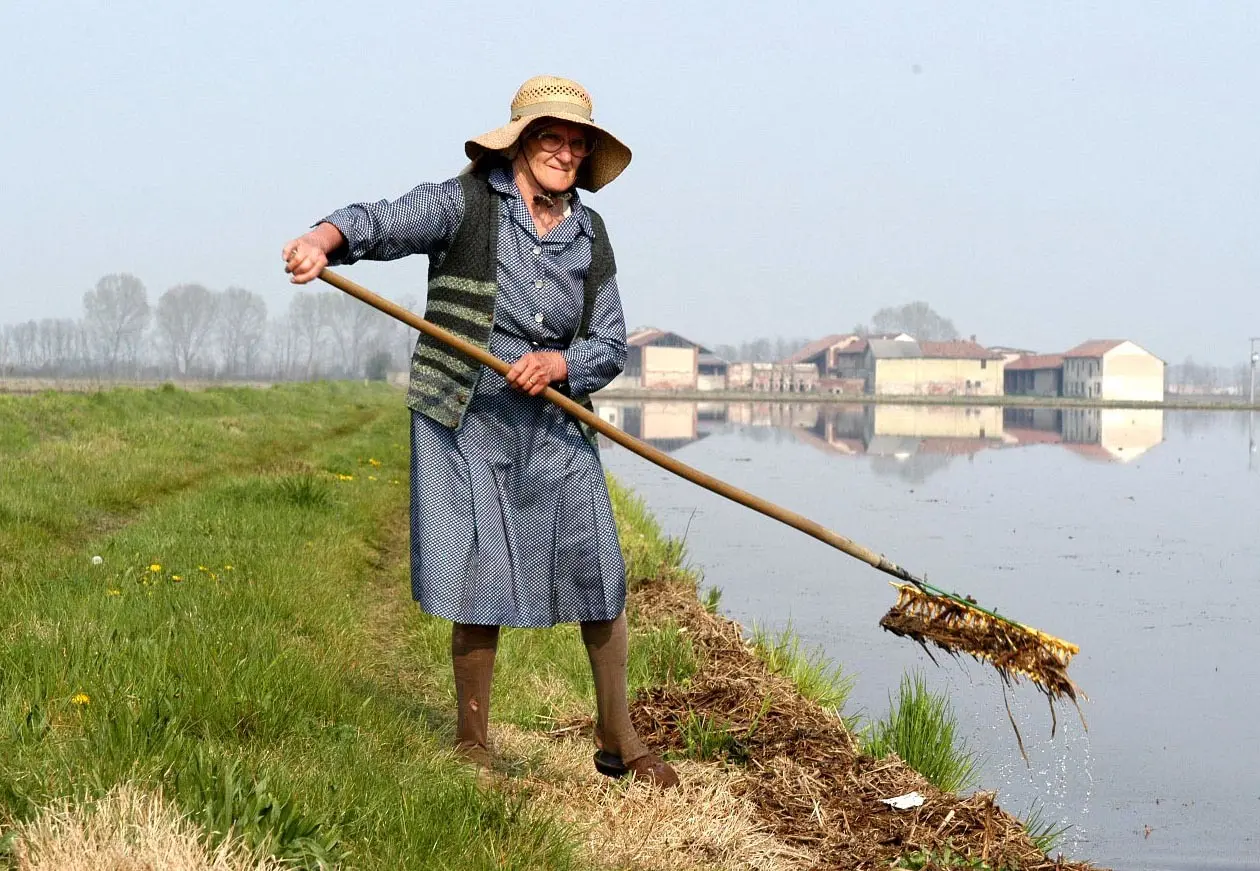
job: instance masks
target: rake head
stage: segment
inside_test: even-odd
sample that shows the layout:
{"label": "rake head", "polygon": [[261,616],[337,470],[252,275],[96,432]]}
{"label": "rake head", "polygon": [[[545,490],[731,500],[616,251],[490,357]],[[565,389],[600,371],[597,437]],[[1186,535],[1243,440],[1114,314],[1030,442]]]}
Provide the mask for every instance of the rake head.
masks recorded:
{"label": "rake head", "polygon": [[1077,646],[974,606],[962,599],[948,595],[933,595],[911,584],[893,583],[899,591],[898,601],[879,622],[882,627],[898,635],[911,638],[927,648],[927,641],[954,656],[963,653],[991,664],[1008,685],[1027,677],[1052,701],[1066,696],[1076,705],[1078,696],[1085,697],[1066,672],[1072,656],[1080,651]]}

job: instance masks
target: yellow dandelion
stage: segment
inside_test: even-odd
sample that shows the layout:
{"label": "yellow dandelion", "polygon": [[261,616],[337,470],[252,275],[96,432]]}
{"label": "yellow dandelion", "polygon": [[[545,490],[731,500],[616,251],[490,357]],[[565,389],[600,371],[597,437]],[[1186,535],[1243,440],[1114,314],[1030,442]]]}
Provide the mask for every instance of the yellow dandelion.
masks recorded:
{"label": "yellow dandelion", "polygon": [[372,481],[376,481],[377,480],[376,476],[368,476],[368,480]]}
{"label": "yellow dandelion", "polygon": [[368,463],[375,467],[379,467],[382,463],[374,458],[369,458]]}
{"label": "yellow dandelion", "polygon": [[392,479],[394,480],[391,480],[391,484],[397,485],[400,484],[400,481],[396,479]]}
{"label": "yellow dandelion", "polygon": [[205,572],[209,571],[207,567],[203,565],[199,565],[198,570],[202,572]]}
{"label": "yellow dandelion", "polygon": [[90,704],[90,698],[86,693],[80,692],[71,697],[71,702],[76,706],[86,706]]}
{"label": "yellow dandelion", "polygon": [[107,596],[121,596],[121,591],[116,588],[111,588],[107,590]]}
{"label": "yellow dandelion", "polygon": [[233,571],[234,567],[231,565],[225,565],[224,568],[225,571]]}
{"label": "yellow dandelion", "polygon": [[183,579],[181,575],[173,575],[171,576],[173,581],[178,582],[182,581]]}
{"label": "yellow dandelion", "polygon": [[162,568],[160,564],[154,563],[149,566],[149,571],[152,573],[156,573],[161,572]]}

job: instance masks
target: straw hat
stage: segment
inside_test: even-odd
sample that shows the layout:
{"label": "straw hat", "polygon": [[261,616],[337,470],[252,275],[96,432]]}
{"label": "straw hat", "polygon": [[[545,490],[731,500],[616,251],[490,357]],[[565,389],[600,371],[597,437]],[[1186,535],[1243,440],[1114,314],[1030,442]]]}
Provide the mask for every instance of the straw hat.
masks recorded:
{"label": "straw hat", "polygon": [[618,176],[631,161],[631,150],[604,128],[594,122],[592,100],[587,90],[575,81],[553,76],[539,76],[530,79],[521,85],[511,103],[509,123],[466,142],[465,153],[472,162],[464,171],[469,172],[490,154],[505,155],[515,144],[526,127],[540,118],[550,118],[582,125],[597,131],[599,140],[595,151],[583,160],[578,172],[576,185],[592,192],[598,190]]}

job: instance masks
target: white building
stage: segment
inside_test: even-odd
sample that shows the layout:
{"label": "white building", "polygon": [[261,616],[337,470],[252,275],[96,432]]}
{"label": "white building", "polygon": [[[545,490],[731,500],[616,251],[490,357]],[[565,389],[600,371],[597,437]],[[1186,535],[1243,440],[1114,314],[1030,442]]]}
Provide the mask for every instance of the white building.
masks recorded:
{"label": "white building", "polygon": [[1129,340],[1090,340],[1064,353],[1062,384],[1064,396],[1134,401],[1163,401],[1165,382],[1165,362]]}

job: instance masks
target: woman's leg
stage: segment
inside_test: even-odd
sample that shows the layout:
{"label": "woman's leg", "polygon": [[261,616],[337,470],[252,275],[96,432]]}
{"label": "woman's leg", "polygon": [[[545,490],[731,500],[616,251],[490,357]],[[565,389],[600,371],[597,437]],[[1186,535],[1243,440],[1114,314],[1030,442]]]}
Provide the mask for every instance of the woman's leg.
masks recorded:
{"label": "woman's leg", "polygon": [[458,706],[455,745],[457,754],[467,761],[488,768],[490,764],[488,745],[488,720],[491,685],[500,627],[452,623],[452,657]]}
{"label": "woman's leg", "polygon": [[628,637],[626,616],[624,610],[616,619],[607,621],[588,621],[581,624],[582,637],[590,659],[597,700],[596,740],[604,751],[618,757],[628,770],[661,786],[673,786],[679,782],[672,768],[649,751],[639,738],[630,720],[627,685]]}

